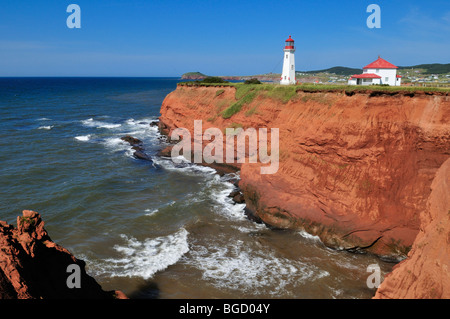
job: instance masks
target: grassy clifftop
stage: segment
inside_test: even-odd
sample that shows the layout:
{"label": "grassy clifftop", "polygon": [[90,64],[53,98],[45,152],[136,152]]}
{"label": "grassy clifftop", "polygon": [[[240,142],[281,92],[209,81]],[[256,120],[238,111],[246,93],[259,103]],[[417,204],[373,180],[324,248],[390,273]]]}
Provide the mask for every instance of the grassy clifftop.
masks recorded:
{"label": "grassy clifftop", "polygon": [[255,84],[233,83],[213,83],[191,82],[180,82],[177,86],[197,87],[195,86],[227,87],[235,87],[238,91],[247,90],[245,91],[258,90],[271,91],[276,90],[282,92],[291,92],[292,90],[299,91],[311,92],[315,91],[320,92],[341,92],[345,93],[358,92],[362,93],[367,92],[383,92],[387,94],[392,93],[392,94],[401,93],[422,93],[446,95],[450,94],[450,88],[444,87],[424,87],[402,86],[381,86],[375,85],[367,86],[324,84],[309,84],[289,85],[267,84]]}
{"label": "grassy clifftop", "polygon": [[367,91],[397,92],[435,92],[446,93],[450,92],[450,88],[444,87],[426,87],[404,86],[392,86],[372,85],[370,86],[354,85],[326,84],[318,84],[304,83],[296,85],[262,84],[250,84],[227,82],[229,83],[211,83],[188,81],[190,82],[182,82],[178,83],[178,86],[211,86],[215,87],[226,86],[232,86],[238,88],[243,86],[267,90],[271,90],[274,88],[284,88],[290,91],[293,87],[297,90],[331,91],[344,91],[348,92]]}
{"label": "grassy clifftop", "polygon": [[[417,94],[438,95],[449,95],[450,88],[416,87],[402,87],[380,86],[360,86],[338,85],[315,85],[311,84],[291,85],[257,84],[231,83],[212,83],[190,82],[181,82],[177,86],[196,87],[209,87],[213,88],[228,87],[235,87],[235,99],[237,100],[220,113],[225,120],[229,118],[240,111],[244,105],[250,104],[257,96],[262,95],[286,103],[290,101],[299,92],[305,92],[310,93],[319,92],[336,92],[348,95],[352,95],[357,93],[368,94],[371,96],[384,95],[399,95],[413,96]],[[219,89],[215,94],[219,95],[224,91]]]}

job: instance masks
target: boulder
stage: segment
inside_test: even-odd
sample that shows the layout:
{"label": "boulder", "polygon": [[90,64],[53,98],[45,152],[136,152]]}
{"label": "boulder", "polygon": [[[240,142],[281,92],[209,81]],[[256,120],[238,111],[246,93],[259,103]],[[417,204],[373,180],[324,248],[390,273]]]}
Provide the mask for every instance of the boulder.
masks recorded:
{"label": "boulder", "polygon": [[123,137],[121,137],[121,140],[128,142],[131,146],[142,146],[143,144],[144,143],[140,140],[129,135]]}
{"label": "boulder", "polygon": [[152,161],[151,157],[149,156],[141,150],[136,150],[133,154],[135,158],[149,161]]}
{"label": "boulder", "polygon": [[[52,241],[44,227],[44,222],[36,211],[24,210],[22,216],[17,217],[17,228],[0,220],[0,299],[121,299],[126,297],[121,291],[104,291],[94,278],[86,273],[84,261],[77,258],[66,249]],[[80,278],[80,288],[70,288],[67,283],[71,274],[68,268],[71,264],[78,266]]]}

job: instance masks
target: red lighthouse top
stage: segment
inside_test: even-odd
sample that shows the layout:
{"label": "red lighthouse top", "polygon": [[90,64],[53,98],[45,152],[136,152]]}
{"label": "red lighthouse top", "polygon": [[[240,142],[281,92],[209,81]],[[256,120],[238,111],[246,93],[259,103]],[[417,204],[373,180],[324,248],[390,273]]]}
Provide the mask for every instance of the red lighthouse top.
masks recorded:
{"label": "red lighthouse top", "polygon": [[285,49],[294,49],[294,41],[291,37],[291,34],[288,39],[285,42]]}

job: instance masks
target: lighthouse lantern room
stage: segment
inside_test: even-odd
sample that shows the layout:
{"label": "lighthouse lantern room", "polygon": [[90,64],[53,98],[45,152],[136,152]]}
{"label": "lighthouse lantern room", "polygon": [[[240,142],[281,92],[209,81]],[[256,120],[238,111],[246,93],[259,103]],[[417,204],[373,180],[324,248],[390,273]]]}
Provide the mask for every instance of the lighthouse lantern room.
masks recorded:
{"label": "lighthouse lantern room", "polygon": [[294,41],[289,35],[289,37],[285,42],[283,64],[282,74],[280,84],[285,85],[294,84],[296,83],[295,72],[295,59],[294,54],[295,50]]}

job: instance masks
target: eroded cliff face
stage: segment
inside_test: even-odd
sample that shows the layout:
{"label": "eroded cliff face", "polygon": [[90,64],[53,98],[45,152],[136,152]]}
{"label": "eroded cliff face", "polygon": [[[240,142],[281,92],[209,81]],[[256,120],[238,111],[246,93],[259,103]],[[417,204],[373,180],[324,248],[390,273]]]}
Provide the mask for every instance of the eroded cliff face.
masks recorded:
{"label": "eroded cliff face", "polygon": [[[124,299],[128,298],[120,291],[104,291],[96,281],[86,273],[84,261],[77,259],[66,249],[53,242],[44,228],[44,222],[39,214],[33,211],[26,210],[17,219],[17,228],[0,220],[0,299]],[[71,288],[66,284],[71,272],[67,270],[69,265],[77,265],[79,269],[80,286]]]}
{"label": "eroded cliff face", "polygon": [[236,101],[234,87],[193,87],[179,86],[163,102],[160,119],[162,131],[169,135],[173,129],[180,127],[193,131],[194,120],[202,120],[203,130],[214,126],[224,131],[225,127],[260,128],[279,128],[279,170],[274,174],[261,175],[259,163],[230,164],[241,170],[240,187],[245,195],[247,208],[269,225],[280,228],[303,229],[314,235],[318,235],[325,244],[331,247],[354,251],[366,250],[388,258],[405,258],[421,226],[421,212],[425,211],[431,183],[438,169],[450,155],[450,100],[448,95],[423,93],[410,94],[398,93],[362,92],[351,94],[336,92],[311,92],[299,91],[287,102],[283,102],[283,98],[260,91],[253,100],[228,119],[222,117],[221,112]]}
{"label": "eroded cliff face", "polygon": [[396,265],[391,273],[387,275],[376,292],[375,299],[395,298],[416,299],[450,299],[450,293],[450,177],[450,158],[439,169],[431,186],[431,192],[426,209],[421,215],[421,227],[407,259]]}

